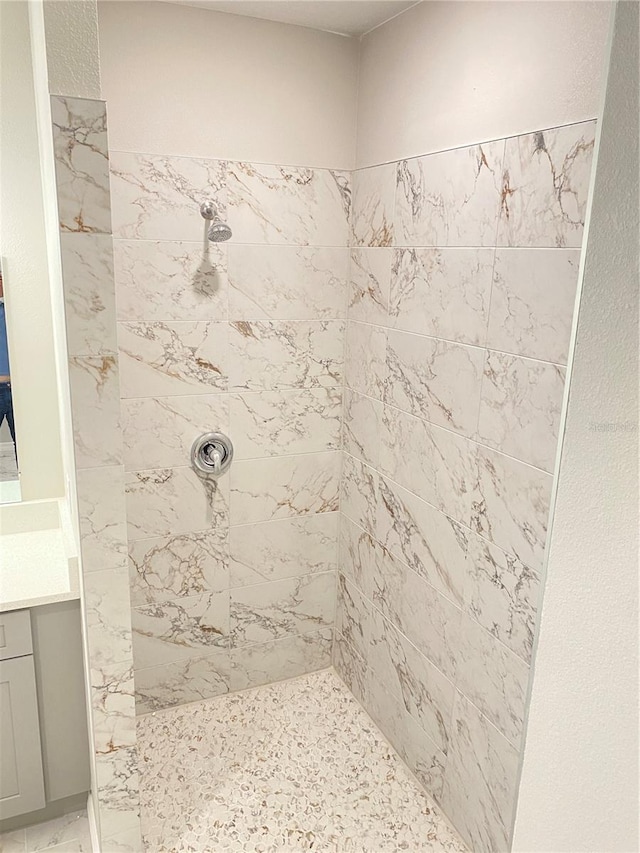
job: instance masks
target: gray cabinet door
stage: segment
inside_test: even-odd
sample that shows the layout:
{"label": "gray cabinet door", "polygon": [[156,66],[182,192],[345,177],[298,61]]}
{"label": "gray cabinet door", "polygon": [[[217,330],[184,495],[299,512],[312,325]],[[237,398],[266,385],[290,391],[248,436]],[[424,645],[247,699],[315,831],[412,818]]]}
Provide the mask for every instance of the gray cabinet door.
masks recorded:
{"label": "gray cabinet door", "polygon": [[26,656],[0,661],[0,820],[44,807],[45,803],[44,786],[36,688],[33,656]]}

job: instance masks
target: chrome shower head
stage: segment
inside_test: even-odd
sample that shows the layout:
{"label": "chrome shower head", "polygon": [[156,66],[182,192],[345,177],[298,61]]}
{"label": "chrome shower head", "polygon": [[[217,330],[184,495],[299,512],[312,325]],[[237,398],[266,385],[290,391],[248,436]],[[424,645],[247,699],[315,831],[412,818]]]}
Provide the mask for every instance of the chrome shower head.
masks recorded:
{"label": "chrome shower head", "polygon": [[232,232],[228,224],[216,219],[208,230],[207,234],[210,241],[215,242],[223,242],[228,240],[232,237]]}
{"label": "chrome shower head", "polygon": [[210,200],[202,203],[200,207],[201,214],[204,219],[212,221],[212,224],[208,230],[207,235],[209,240],[213,242],[223,242],[228,240],[232,237],[232,232],[228,224],[220,220],[217,216],[215,204]]}

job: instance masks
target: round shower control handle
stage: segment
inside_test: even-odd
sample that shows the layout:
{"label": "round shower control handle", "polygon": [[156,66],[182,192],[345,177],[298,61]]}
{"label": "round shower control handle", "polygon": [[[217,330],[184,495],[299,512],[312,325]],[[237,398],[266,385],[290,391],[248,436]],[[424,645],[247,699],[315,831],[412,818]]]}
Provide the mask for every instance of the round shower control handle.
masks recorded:
{"label": "round shower control handle", "polygon": [[231,441],[226,435],[216,432],[210,432],[202,435],[195,440],[191,449],[191,462],[196,471],[216,477],[220,476],[228,470],[233,457],[233,446]]}

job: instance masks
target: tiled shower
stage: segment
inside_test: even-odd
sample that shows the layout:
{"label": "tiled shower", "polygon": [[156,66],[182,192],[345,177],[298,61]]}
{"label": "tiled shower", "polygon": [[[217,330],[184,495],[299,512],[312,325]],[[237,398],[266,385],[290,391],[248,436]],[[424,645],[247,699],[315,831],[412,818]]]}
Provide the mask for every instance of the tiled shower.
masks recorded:
{"label": "tiled shower", "polygon": [[[146,713],[333,667],[474,851],[509,849],[570,334],[595,132],[593,120],[350,171],[213,159],[107,148],[103,101],[53,99],[62,239],[94,707],[94,745],[100,766],[103,838],[137,831],[137,783],[134,711]],[[189,463],[192,440],[211,429],[229,434],[236,450],[230,472],[217,480],[199,477]],[[210,244],[198,207],[211,199],[234,232],[229,244]]]}

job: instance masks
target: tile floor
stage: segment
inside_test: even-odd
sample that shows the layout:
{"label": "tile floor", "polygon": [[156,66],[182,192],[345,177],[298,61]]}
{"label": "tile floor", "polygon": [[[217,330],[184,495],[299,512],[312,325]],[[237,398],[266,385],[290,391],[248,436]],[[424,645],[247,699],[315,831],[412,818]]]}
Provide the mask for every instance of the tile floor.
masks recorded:
{"label": "tile floor", "polygon": [[140,717],[137,724],[141,771],[142,829],[148,853],[187,851],[266,853],[272,851],[339,853],[395,853],[399,851],[462,853],[468,849],[416,782],[369,718],[332,670],[325,670],[299,678]]}
{"label": "tile floor", "polygon": [[23,829],[0,834],[0,853],[48,853],[91,853],[92,848],[89,833],[89,827],[86,811],[80,811]]}

